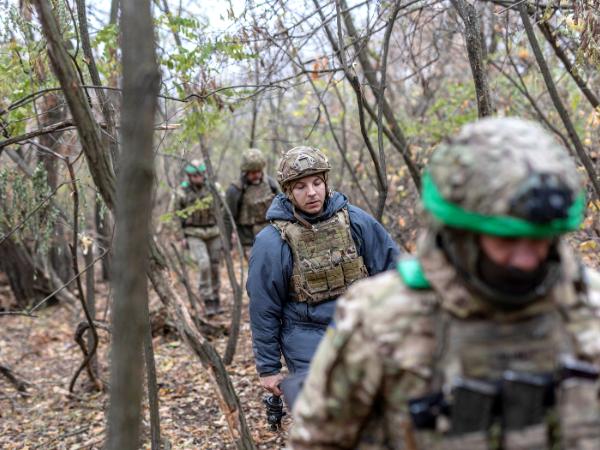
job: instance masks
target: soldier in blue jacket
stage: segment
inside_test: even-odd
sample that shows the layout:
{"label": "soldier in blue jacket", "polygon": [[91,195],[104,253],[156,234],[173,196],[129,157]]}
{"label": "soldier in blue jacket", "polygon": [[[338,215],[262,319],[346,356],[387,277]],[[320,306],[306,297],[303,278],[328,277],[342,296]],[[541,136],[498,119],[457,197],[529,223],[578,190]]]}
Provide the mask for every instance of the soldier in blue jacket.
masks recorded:
{"label": "soldier in blue jacket", "polygon": [[306,371],[319,342],[333,315],[337,298],[355,281],[392,268],[399,254],[398,247],[384,227],[371,216],[359,208],[350,204],[343,194],[329,190],[327,182],[330,165],[325,155],[318,149],[309,147],[297,147],[287,151],[280,162],[277,179],[284,193],[277,195],[267,213],[267,219],[272,223],[257,235],[250,259],[247,289],[250,300],[250,316],[255,359],[262,387],[276,395],[280,395],[282,354],[290,374]]}

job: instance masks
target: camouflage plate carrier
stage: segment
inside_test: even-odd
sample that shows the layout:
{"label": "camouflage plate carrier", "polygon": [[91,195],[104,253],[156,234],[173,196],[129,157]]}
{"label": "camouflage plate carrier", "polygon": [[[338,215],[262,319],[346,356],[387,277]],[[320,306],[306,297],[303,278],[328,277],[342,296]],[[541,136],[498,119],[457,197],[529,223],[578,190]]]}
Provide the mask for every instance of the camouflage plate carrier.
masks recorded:
{"label": "camouflage plate carrier", "polygon": [[[495,318],[458,317],[466,312],[456,305],[449,310],[445,307],[430,310],[435,339],[435,344],[429,360],[422,360],[432,373],[423,394],[409,399],[409,409],[414,429],[408,434],[416,449],[441,450],[568,450],[600,449],[600,416],[598,368],[576,358],[594,360],[597,354],[590,354],[584,331],[596,333],[597,320],[590,321],[581,315],[589,304],[585,282],[562,282],[552,293],[553,299],[531,307],[530,311],[499,315]],[[431,292],[420,283],[419,271],[404,271],[401,266],[412,262],[400,262],[400,272],[404,283],[425,295]],[[573,263],[567,276],[580,280],[579,269]],[[457,277],[443,287],[457,293]],[[563,247],[563,261],[571,259],[570,251]],[[411,338],[407,336],[404,345],[408,346]],[[427,265],[439,256],[427,259]]]}
{"label": "camouflage plate carrier", "polygon": [[200,188],[193,188],[188,181],[181,183],[179,206],[179,210],[185,210],[189,208],[189,214],[185,214],[185,216],[182,220],[182,224],[184,228],[191,227],[211,227],[216,225],[216,220],[213,209],[213,196],[207,186],[203,186]]}
{"label": "camouflage plate carrier", "polygon": [[312,225],[311,230],[298,223],[283,221],[274,221],[274,225],[280,232],[282,237],[290,246],[293,256],[293,273],[291,283],[291,290],[296,301],[314,304],[335,298],[343,294],[351,283],[368,276],[367,268],[358,252],[350,230],[350,222],[348,212],[345,207],[328,220]]}
{"label": "camouflage plate carrier", "polygon": [[242,199],[238,219],[238,224],[242,226],[252,226],[254,236],[267,225],[266,213],[275,195],[271,187],[267,181],[263,180],[262,182],[256,185],[249,185],[245,188]]}

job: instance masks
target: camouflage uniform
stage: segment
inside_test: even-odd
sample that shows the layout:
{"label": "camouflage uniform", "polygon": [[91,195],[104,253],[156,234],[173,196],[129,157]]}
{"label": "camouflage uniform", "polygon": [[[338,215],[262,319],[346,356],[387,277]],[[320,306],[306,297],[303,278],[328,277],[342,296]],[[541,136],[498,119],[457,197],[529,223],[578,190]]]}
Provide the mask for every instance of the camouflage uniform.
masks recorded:
{"label": "camouflage uniform", "polygon": [[[213,203],[213,195],[205,184],[200,187],[194,185],[188,181],[184,181],[177,192],[177,198],[176,205],[183,233],[188,243],[190,251],[199,267],[199,292],[206,305],[207,314],[218,312],[219,308],[220,275],[221,239],[214,214]],[[202,163],[195,160],[185,168],[189,174],[195,167],[199,167],[198,173],[204,172]]]}
{"label": "camouflage uniform", "polygon": [[[250,184],[246,178],[246,173],[250,171],[262,171],[267,163],[259,149],[248,149],[243,153],[241,168],[242,174],[239,181],[231,183],[226,193],[226,201],[235,222],[240,240],[245,252],[248,252],[254,241],[255,236],[269,223],[266,218],[266,213],[273,199],[279,191],[275,181],[271,177],[263,175],[263,179],[258,184]],[[226,219],[226,228],[227,236],[230,237],[234,226],[227,214]]]}
{"label": "camouflage uniform", "polygon": [[[419,240],[417,257],[400,261],[398,269],[355,284],[338,302],[334,327],[329,329],[313,360],[307,382],[295,408],[291,442],[293,449],[471,449],[565,449],[588,450],[600,448],[600,413],[597,366],[600,362],[600,274],[582,266],[560,235],[578,225],[582,213],[576,170],[566,154],[540,127],[515,119],[487,119],[466,127],[458,137],[435,153],[423,183],[423,200],[430,224]],[[444,244],[444,233],[459,230],[466,236],[482,234],[505,236],[552,237],[555,262],[541,278],[534,294],[501,292],[485,284],[476,270],[474,240],[464,237],[453,249]]]}

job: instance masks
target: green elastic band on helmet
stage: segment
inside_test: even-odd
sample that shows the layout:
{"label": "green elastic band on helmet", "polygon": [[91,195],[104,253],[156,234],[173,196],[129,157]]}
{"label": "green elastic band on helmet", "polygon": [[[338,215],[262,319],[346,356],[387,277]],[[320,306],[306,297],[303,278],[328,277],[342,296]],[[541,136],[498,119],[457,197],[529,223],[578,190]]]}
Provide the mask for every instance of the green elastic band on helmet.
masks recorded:
{"label": "green elastic band on helmet", "polygon": [[585,195],[582,191],[569,208],[567,217],[553,220],[544,224],[536,224],[523,219],[509,216],[490,216],[468,211],[455,204],[444,199],[438,190],[429,172],[425,172],[422,181],[422,199],[425,209],[431,213],[436,219],[449,226],[485,234],[503,237],[523,237],[542,238],[554,236],[578,229],[583,219],[585,207]]}
{"label": "green elastic band on helmet", "polygon": [[425,276],[422,266],[417,258],[405,258],[397,262],[397,270],[405,284],[412,289],[427,289],[431,288],[431,285]]}
{"label": "green elastic band on helmet", "polygon": [[202,165],[196,166],[189,164],[184,169],[187,174],[189,174],[202,173],[206,171],[206,167],[204,163],[200,164]]}

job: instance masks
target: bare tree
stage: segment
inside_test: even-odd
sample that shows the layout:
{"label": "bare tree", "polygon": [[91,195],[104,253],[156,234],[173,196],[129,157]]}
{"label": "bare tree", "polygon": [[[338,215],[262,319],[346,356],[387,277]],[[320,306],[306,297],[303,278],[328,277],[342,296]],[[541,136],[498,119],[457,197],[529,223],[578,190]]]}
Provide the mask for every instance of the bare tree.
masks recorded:
{"label": "bare tree", "polygon": [[478,13],[474,5],[466,0],[452,0],[452,3],[458,12],[464,24],[464,36],[476,93],[479,117],[483,117],[492,115],[494,111],[489,90],[488,80],[484,58],[484,54],[486,50],[483,38],[480,20]]}
{"label": "bare tree", "polygon": [[107,449],[134,449],[139,447],[139,427],[141,419],[142,379],[142,343],[149,327],[147,319],[147,285],[148,253],[140,250],[149,248],[154,172],[153,149],[153,130],[159,84],[159,77],[155,54],[153,23],[149,0],[123,2],[121,15],[123,75],[122,143],[124,150],[120,160],[121,169],[118,180],[116,223],[117,227],[115,255],[113,326],[111,393],[108,420],[108,432]]}

